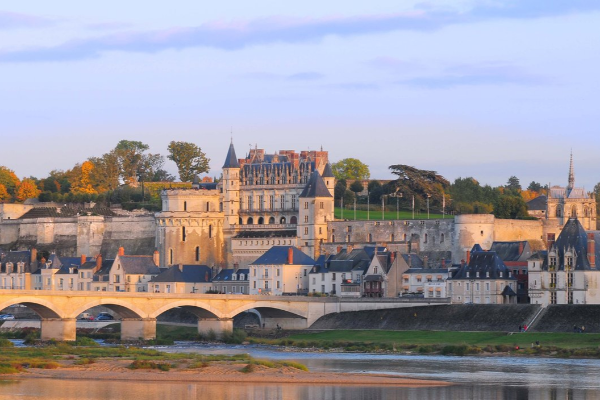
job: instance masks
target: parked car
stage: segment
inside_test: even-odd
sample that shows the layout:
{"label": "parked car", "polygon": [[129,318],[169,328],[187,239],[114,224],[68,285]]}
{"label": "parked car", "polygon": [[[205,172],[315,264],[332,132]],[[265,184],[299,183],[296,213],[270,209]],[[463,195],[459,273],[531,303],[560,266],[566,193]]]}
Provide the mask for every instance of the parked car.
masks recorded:
{"label": "parked car", "polygon": [[107,313],[101,313],[96,317],[96,321],[101,321],[114,320],[115,318],[111,315]]}
{"label": "parked car", "polygon": [[91,321],[93,321],[95,318],[92,314],[85,312],[81,314],[80,314],[78,318],[78,320]]}
{"label": "parked car", "polygon": [[4,314],[0,315],[0,320],[15,320],[15,316],[11,314]]}

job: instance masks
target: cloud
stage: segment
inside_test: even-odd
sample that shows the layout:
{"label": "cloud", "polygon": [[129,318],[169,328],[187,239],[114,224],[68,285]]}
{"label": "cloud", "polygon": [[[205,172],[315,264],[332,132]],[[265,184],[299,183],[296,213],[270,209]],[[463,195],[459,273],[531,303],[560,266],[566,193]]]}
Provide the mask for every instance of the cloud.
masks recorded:
{"label": "cloud", "polygon": [[297,73],[287,76],[287,78],[285,79],[292,81],[304,81],[317,80],[323,78],[324,76],[323,74],[316,72],[299,72],[301,73]]}
{"label": "cloud", "polygon": [[411,86],[434,89],[440,89],[459,86],[492,85],[512,84],[513,85],[526,85],[526,86],[547,84],[551,82],[547,77],[533,74],[518,66],[502,63],[485,63],[455,66],[447,68],[439,75],[417,77],[400,81],[396,83]]}
{"label": "cloud", "polygon": [[99,23],[91,23],[86,25],[85,27],[90,30],[101,31],[116,30],[127,29],[131,28],[134,24],[119,22],[101,22]]}
{"label": "cloud", "polygon": [[49,19],[40,17],[17,13],[10,12],[0,11],[0,29],[25,28],[34,28],[52,25],[53,21]]}
{"label": "cloud", "polygon": [[382,56],[370,60],[366,62],[367,65],[392,72],[397,73],[405,73],[410,71],[421,70],[425,67],[421,64],[413,61],[409,61],[403,60],[393,57],[386,56]]}
{"label": "cloud", "polygon": [[[430,31],[457,24],[472,23],[493,19],[512,18],[536,18],[581,12],[600,11],[600,0],[520,0],[490,1],[482,6],[477,6],[469,10],[459,10],[447,8],[420,7],[407,12],[387,14],[317,18],[301,18],[269,17],[246,21],[225,22],[217,21],[193,27],[176,27],[169,29],[149,31],[129,31],[70,41],[52,47],[36,47],[0,52],[0,62],[32,62],[80,60],[100,57],[103,53],[116,51],[143,53],[155,53],[167,50],[179,50],[198,47],[208,47],[229,50],[241,49],[250,46],[278,43],[302,43],[319,41],[330,35],[346,37],[356,35],[375,34],[396,31]],[[8,20],[16,22],[15,13]]]}

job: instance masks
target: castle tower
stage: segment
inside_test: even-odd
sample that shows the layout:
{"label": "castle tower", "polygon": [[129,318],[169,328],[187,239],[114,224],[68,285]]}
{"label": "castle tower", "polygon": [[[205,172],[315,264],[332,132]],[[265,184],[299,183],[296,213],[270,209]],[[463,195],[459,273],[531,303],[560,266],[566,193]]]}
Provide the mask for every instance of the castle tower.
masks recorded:
{"label": "castle tower", "polygon": [[571,151],[570,159],[570,163],[568,180],[567,191],[567,196],[569,195],[574,186],[575,181],[573,163],[573,155]]}
{"label": "castle tower", "polygon": [[309,181],[299,197],[299,218],[297,230],[299,245],[306,254],[316,259],[321,254],[321,243],[327,240],[327,222],[333,220],[334,210],[334,202],[333,197],[318,171],[314,171],[311,175]]}
{"label": "castle tower", "polygon": [[224,231],[233,230],[239,223],[239,208],[240,200],[239,196],[240,182],[240,165],[236,156],[233,142],[231,142],[223,168],[223,180],[222,184],[223,192],[223,212],[225,217],[224,226]]}
{"label": "castle tower", "polygon": [[323,179],[327,188],[332,196],[334,195],[335,183],[335,178],[330,164],[328,162],[325,166],[322,176]]}

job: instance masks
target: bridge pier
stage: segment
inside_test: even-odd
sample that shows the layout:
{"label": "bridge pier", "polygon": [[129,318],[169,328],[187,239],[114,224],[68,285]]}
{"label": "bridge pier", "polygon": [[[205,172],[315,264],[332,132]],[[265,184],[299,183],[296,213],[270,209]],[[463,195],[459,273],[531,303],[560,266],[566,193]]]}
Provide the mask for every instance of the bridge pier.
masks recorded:
{"label": "bridge pier", "polygon": [[121,340],[150,340],[156,338],[156,319],[152,318],[123,318],[121,321]]}
{"label": "bridge pier", "polygon": [[225,332],[233,332],[233,318],[204,318],[198,320],[198,332],[202,334],[206,334],[210,331],[213,331],[217,336],[221,336]]}
{"label": "bridge pier", "polygon": [[53,339],[59,341],[76,341],[76,319],[74,318],[63,319],[59,318],[43,318],[41,321],[41,340],[51,340]]}
{"label": "bridge pier", "polygon": [[276,329],[278,325],[283,329],[308,329],[308,320],[304,318],[263,318],[263,322],[266,329]]}

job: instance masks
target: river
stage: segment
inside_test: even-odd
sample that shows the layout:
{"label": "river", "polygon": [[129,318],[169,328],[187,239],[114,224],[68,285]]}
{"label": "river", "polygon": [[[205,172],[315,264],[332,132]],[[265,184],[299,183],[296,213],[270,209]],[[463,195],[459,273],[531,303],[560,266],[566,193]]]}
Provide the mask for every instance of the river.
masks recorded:
{"label": "river", "polygon": [[259,346],[209,346],[180,343],[174,346],[160,347],[163,352],[198,352],[216,354],[248,353],[257,358],[296,360],[305,364],[313,371],[322,371],[395,374],[411,377],[449,381],[455,385],[445,387],[407,388],[274,384],[229,384],[158,383],[119,381],[114,382],[73,380],[10,380],[0,381],[0,399],[86,400],[97,399],[145,399],[275,400],[318,399],[329,400],[464,399],[600,399],[600,360],[586,360],[510,357],[469,357],[294,352]]}

